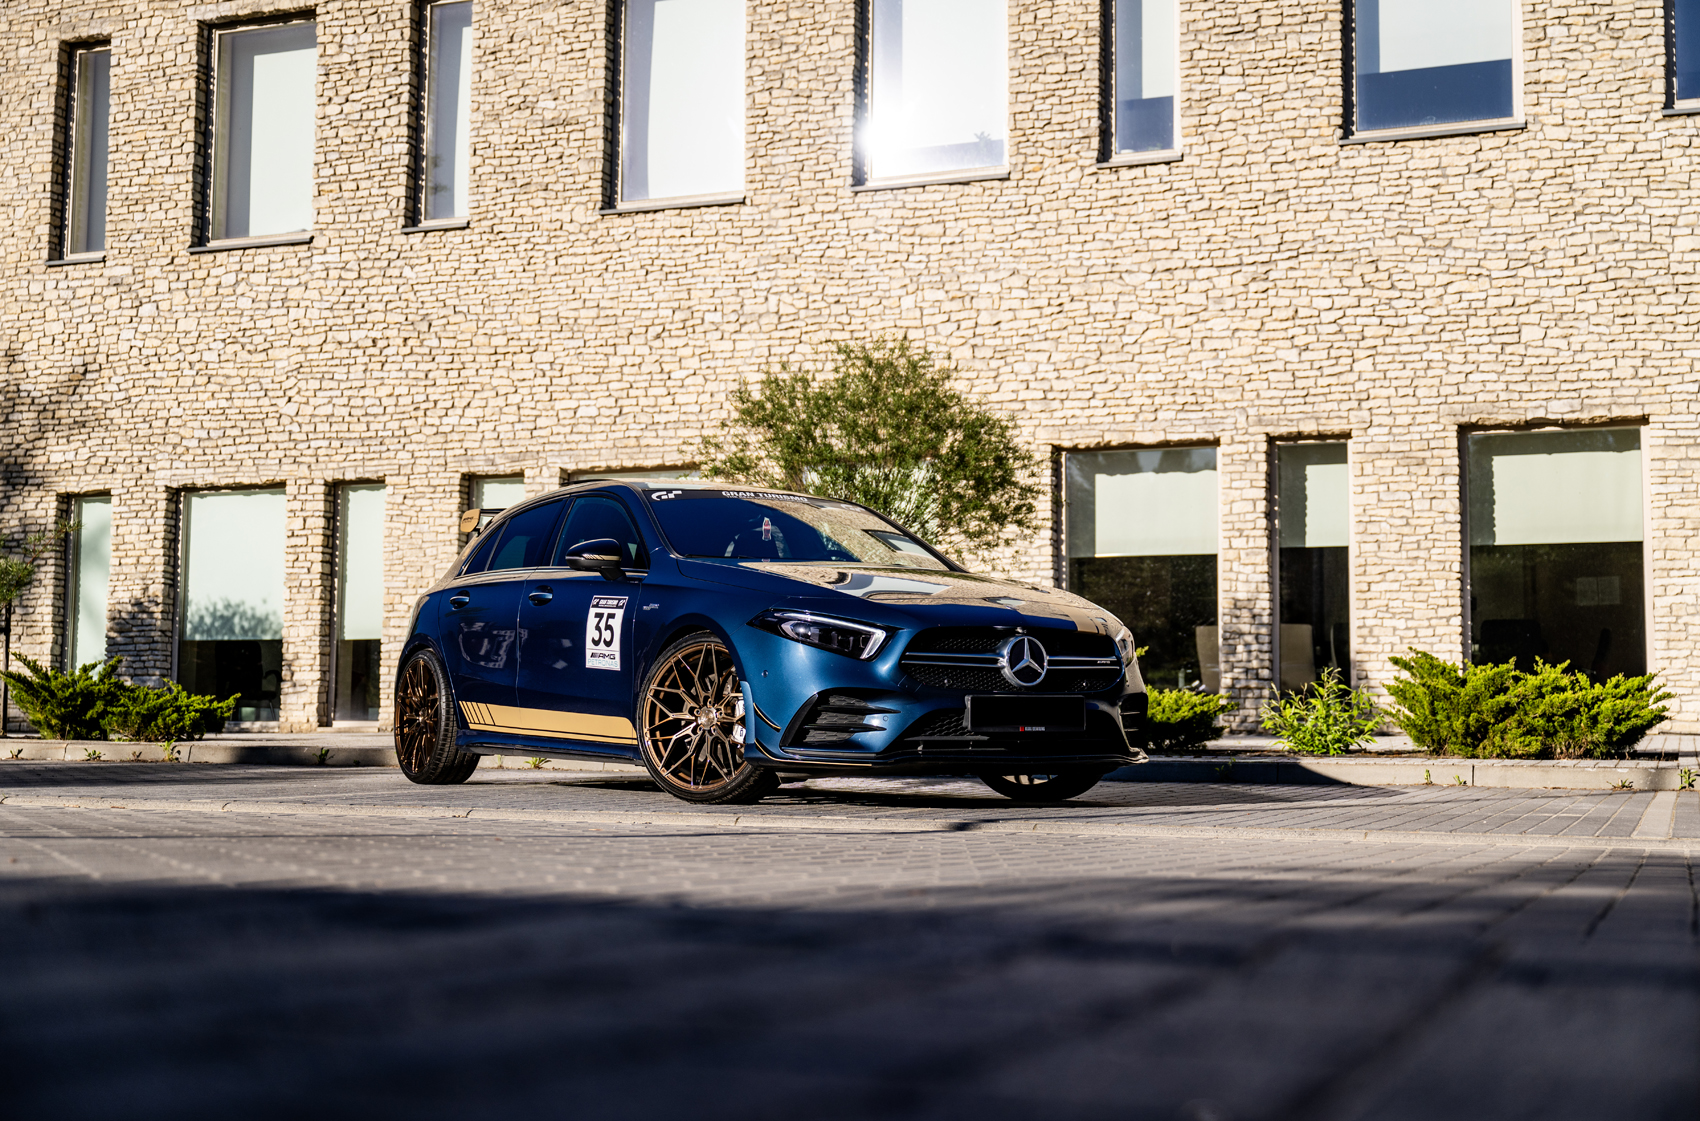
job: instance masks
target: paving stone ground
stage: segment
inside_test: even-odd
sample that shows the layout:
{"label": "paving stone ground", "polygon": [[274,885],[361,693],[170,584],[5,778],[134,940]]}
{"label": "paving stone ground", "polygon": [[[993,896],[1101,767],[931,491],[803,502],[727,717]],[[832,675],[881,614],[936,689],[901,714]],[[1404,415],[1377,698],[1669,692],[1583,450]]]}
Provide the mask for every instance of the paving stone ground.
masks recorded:
{"label": "paving stone ground", "polygon": [[19,1118],[364,1115],[429,1117],[760,1118],[1691,1118],[1700,1113],[1700,900],[1695,891],[1696,795],[1511,790],[1109,784],[1064,807],[1018,807],[967,781],[811,782],[753,808],[691,809],[631,777],[481,772],[463,788],[413,788],[393,770],[5,763],[0,775],[0,933],[9,954],[0,1007],[7,1033],[7,1116]]}

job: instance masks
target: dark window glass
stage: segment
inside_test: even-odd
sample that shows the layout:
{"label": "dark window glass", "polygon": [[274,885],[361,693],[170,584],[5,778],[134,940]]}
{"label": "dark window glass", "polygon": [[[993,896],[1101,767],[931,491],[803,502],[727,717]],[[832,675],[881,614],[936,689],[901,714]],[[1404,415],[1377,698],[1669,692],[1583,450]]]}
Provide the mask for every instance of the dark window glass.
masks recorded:
{"label": "dark window glass", "polygon": [[1515,112],[1513,77],[1515,15],[1511,0],[1355,0],[1353,47],[1355,70],[1355,129],[1360,132],[1511,118]]}
{"label": "dark window glass", "polygon": [[940,570],[949,568],[931,550],[870,510],[848,503],[783,495],[732,497],[715,490],[677,490],[650,492],[651,505],[671,546],[680,555],[707,558],[874,564]]}
{"label": "dark window glass", "polygon": [[482,544],[477,548],[462,570],[462,575],[469,575],[487,570],[486,569],[500,534],[485,531]]}
{"label": "dark window glass", "polygon": [[1176,89],[1176,0],[1115,0],[1111,37],[1114,47],[1113,78],[1114,100],[1114,151],[1120,153],[1173,150],[1174,146],[1174,101]]}
{"label": "dark window glass", "polygon": [[500,528],[500,538],[488,567],[488,571],[529,568],[543,566],[553,539],[553,532],[563,505],[560,499],[523,510],[509,518]]}
{"label": "dark window glass", "polygon": [[622,504],[611,498],[596,496],[581,497],[574,503],[560,538],[553,564],[561,567],[566,551],[576,544],[596,539],[612,539],[620,543],[624,551],[625,563],[632,568],[647,568],[647,554],[632,518]]}
{"label": "dark window glass", "polygon": [[1671,14],[1673,23],[1671,31],[1672,94],[1673,100],[1688,101],[1700,99],[1700,0],[1672,0]]}
{"label": "dark window glass", "polygon": [[1339,670],[1342,681],[1349,681],[1348,573],[1349,481],[1346,443],[1286,444],[1277,448],[1277,529],[1279,577],[1279,686],[1284,691],[1298,691],[1316,680],[1319,671],[1328,666]]}
{"label": "dark window glass", "polygon": [[1588,672],[1596,678],[1645,672],[1642,470],[1638,428],[1474,434],[1468,440],[1471,641],[1473,660],[1482,665],[1515,660],[1521,669],[1531,669],[1536,658]]}
{"label": "dark window glass", "polygon": [[1148,648],[1140,663],[1148,684],[1220,690],[1217,614],[1217,553],[1218,523],[1216,451],[1215,447],[1071,453],[1065,459],[1068,571],[1069,589],[1114,613],[1131,631],[1137,644]]}

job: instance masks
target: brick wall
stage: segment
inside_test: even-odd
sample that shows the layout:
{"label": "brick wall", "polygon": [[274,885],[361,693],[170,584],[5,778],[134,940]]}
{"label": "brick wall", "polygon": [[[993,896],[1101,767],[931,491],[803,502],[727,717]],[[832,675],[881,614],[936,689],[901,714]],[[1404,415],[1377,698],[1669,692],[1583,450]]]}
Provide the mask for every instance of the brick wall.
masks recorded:
{"label": "brick wall", "polygon": [[[0,527],[42,523],[67,492],[114,492],[113,637],[135,675],[168,673],[175,598],[175,491],[285,481],[291,497],[285,727],[312,726],[326,711],[329,487],[347,478],[389,481],[386,656],[393,661],[414,595],[454,556],[461,476],[522,469],[534,491],[572,470],[685,463],[737,380],[841,338],[901,330],[949,354],[976,395],[1017,416],[1034,450],[1202,441],[1221,445],[1224,684],[1253,707],[1271,680],[1267,468],[1271,437],[1351,435],[1355,652],[1363,680],[1386,680],[1386,656],[1414,644],[1455,656],[1462,646],[1459,426],[1647,419],[1652,658],[1679,697],[1680,729],[1700,730],[1700,625],[1693,618],[1700,506],[1694,333],[1700,211],[1693,194],[1695,117],[1663,117],[1663,9],[1627,1],[1524,7],[1524,131],[1341,146],[1340,4],[1292,0],[1260,6],[1181,3],[1182,161],[1098,169],[1098,2],[1011,0],[1010,177],[1004,181],[850,192],[854,8],[851,0],[750,3],[746,204],[603,216],[606,7],[595,0],[479,0],[470,227],[408,235],[411,12],[369,0],[319,3],[318,150],[313,244],[194,255],[198,21],[288,10],[288,5],[18,0],[0,18],[0,301]],[[113,41],[108,249],[104,262],[48,269],[58,53],[65,39]],[[20,649],[50,654],[57,589],[41,581],[20,612]],[[1055,549],[1041,536],[985,560],[1034,580],[1054,577]]]}

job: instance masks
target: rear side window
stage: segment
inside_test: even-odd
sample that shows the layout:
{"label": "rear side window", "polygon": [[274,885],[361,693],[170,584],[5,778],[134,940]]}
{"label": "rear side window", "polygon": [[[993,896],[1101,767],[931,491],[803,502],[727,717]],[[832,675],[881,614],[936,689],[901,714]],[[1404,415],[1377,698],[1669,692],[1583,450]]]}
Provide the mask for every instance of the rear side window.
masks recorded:
{"label": "rear side window", "polygon": [[489,571],[537,567],[545,563],[549,548],[553,541],[553,532],[564,504],[558,500],[526,509],[509,518],[500,528],[500,537],[488,567]]}
{"label": "rear side window", "polygon": [[635,568],[647,568],[647,554],[632,518],[624,506],[615,499],[594,495],[578,499],[572,508],[560,537],[553,564],[562,567],[566,551],[571,547],[585,541],[609,538],[621,544],[625,565]]}
{"label": "rear side window", "polygon": [[492,532],[486,531],[480,544],[461,571],[461,575],[469,575],[484,571],[488,564],[496,542],[500,536],[499,532]]}

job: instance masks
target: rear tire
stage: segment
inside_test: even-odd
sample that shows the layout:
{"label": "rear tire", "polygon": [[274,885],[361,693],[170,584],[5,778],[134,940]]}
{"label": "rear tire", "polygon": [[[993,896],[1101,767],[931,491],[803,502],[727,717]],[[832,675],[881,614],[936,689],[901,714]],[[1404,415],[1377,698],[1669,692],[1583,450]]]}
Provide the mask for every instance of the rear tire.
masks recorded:
{"label": "rear tire", "polygon": [[672,796],[692,803],[752,804],[776,790],[781,780],[773,770],[751,764],[743,756],[743,745],[733,737],[742,687],[730,649],[714,633],[703,631],[684,636],[660,653],[640,693],[638,726],[642,761],[656,783]]}
{"label": "rear tire", "polygon": [[1104,776],[1098,771],[1067,770],[1052,774],[1036,774],[1000,776],[984,774],[980,775],[981,781],[994,791],[1016,801],[1031,803],[1060,802],[1084,793],[1098,784]]}
{"label": "rear tire", "polygon": [[478,765],[480,756],[458,750],[456,743],[457,724],[446,671],[433,651],[423,649],[409,658],[398,678],[395,699],[394,734],[398,763],[404,775],[415,784],[444,785],[466,782]]}

